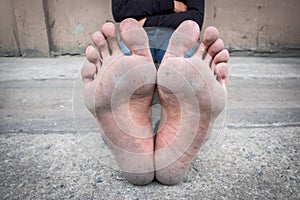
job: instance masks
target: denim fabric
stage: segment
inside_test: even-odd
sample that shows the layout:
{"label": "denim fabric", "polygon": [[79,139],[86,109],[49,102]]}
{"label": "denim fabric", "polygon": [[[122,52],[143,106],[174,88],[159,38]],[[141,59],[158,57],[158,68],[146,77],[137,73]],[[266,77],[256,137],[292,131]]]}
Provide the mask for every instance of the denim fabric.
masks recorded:
{"label": "denim fabric", "polygon": [[[169,43],[170,38],[174,30],[170,29],[158,28],[145,28],[146,31],[148,36],[149,41],[150,49],[154,63],[160,64],[163,58]],[[125,55],[131,55],[130,51],[122,41],[120,39],[119,43],[122,51]],[[194,47],[187,52],[184,57],[188,58],[192,56],[195,51],[196,48]]]}

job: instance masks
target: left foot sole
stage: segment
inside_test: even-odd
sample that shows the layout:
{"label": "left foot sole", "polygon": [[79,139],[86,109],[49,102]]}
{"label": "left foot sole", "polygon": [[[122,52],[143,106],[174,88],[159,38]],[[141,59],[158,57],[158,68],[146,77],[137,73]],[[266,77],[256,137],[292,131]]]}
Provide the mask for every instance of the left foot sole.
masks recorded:
{"label": "left foot sole", "polygon": [[119,47],[116,37],[115,25],[111,23],[104,24],[101,31],[95,33],[93,37],[94,43],[98,46],[99,52],[92,47],[88,47],[86,54],[89,61],[82,69],[82,76],[85,82],[84,96],[86,105],[91,112],[97,119],[104,133],[103,137],[107,142],[127,180],[136,185],[144,185],[152,182],[154,175],[153,153],[154,149],[153,132],[149,115],[149,111],[154,93],[156,80],[156,70],[154,66],[149,48],[147,35],[136,20],[130,19],[126,19],[120,25],[121,37],[124,43],[128,46],[132,53],[132,56],[124,56]]}

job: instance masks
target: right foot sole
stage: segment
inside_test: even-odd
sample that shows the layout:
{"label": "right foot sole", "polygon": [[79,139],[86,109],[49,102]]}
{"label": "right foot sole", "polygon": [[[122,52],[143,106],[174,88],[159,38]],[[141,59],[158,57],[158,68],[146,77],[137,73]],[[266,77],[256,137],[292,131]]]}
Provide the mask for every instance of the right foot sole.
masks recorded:
{"label": "right foot sole", "polygon": [[[185,177],[186,171],[197,154],[201,146],[209,134],[211,130],[214,120],[222,110],[224,108],[226,96],[226,90],[221,82],[217,80],[211,67],[211,62],[212,58],[208,55],[203,59],[204,55],[199,48],[191,58],[184,58],[183,56],[187,51],[195,45],[199,36],[199,29],[197,24],[190,21],[186,21],[173,33],[166,54],[158,71],[157,80],[159,96],[162,107],[161,122],[156,139],[155,154],[155,161],[156,179],[163,184],[171,185],[179,183]],[[213,42],[217,39],[213,39]],[[179,45],[177,41],[180,41]]]}

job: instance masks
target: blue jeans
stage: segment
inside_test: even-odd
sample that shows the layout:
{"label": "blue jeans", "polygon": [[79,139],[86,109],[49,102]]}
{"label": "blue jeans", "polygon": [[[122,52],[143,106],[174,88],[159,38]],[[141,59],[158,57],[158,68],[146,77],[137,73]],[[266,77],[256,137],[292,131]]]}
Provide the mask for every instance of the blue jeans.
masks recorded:
{"label": "blue jeans", "polygon": [[[164,28],[152,27],[154,28],[145,28],[145,30],[148,36],[150,49],[154,63],[160,64],[163,58],[169,43],[170,38],[173,32],[173,30]],[[120,47],[122,51],[125,55],[131,55],[130,51],[122,41],[119,41]],[[188,58],[192,56],[195,51],[196,48],[194,47],[187,52],[184,57]]]}

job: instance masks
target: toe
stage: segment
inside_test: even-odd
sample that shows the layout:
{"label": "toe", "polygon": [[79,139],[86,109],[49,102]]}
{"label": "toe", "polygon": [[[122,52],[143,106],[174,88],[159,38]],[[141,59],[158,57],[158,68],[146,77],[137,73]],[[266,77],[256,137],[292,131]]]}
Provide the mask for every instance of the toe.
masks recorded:
{"label": "toe", "polygon": [[214,62],[215,64],[222,63],[222,62],[226,63],[228,62],[230,57],[229,53],[227,49],[223,49],[223,50],[216,54],[216,56],[214,58]]}
{"label": "toe", "polygon": [[228,79],[228,64],[226,63],[220,63],[216,65],[215,68],[215,72],[217,76],[217,80],[222,84],[225,84],[226,86]]}
{"label": "toe", "polygon": [[82,80],[86,83],[93,81],[97,70],[96,69],[95,65],[87,61],[83,66],[81,70],[81,74]]}
{"label": "toe", "polygon": [[224,49],[224,43],[222,39],[217,39],[216,41],[211,44],[211,46],[209,46],[208,51],[208,52],[211,57],[215,57],[217,54],[218,53]]}
{"label": "toe", "polygon": [[197,51],[195,55],[197,55],[197,54],[201,56],[205,55],[205,52],[209,50],[210,45],[211,45],[218,39],[219,35],[219,31],[214,27],[209,27],[205,29],[201,43],[199,46]]}
{"label": "toe", "polygon": [[107,39],[107,43],[108,43],[112,54],[120,54],[121,52],[117,38],[117,33],[115,24],[108,22],[103,25],[101,29],[102,33],[105,37]]}
{"label": "toe", "polygon": [[185,21],[175,30],[170,39],[169,45],[165,55],[164,59],[171,57],[177,57],[184,56],[187,52],[190,49],[196,45],[198,39],[200,34],[200,30],[198,24],[195,22],[190,20],[186,20],[188,21]]}
{"label": "toe", "polygon": [[124,20],[123,20],[120,25],[121,37],[125,45],[129,48],[132,53],[132,54],[145,56],[151,58],[152,61],[150,50],[149,47],[148,37],[146,33],[139,23],[134,19],[129,18]]}
{"label": "toe", "polygon": [[219,36],[219,32],[217,28],[213,27],[208,27],[205,31],[203,36],[202,43],[204,46],[206,50],[211,44],[217,40]]}
{"label": "toe", "polygon": [[87,48],[85,53],[87,58],[90,63],[94,64],[97,70],[100,70],[100,64],[101,66],[100,59],[100,55],[99,53],[94,47],[91,46],[87,47]]}
{"label": "toe", "polygon": [[102,57],[107,57],[109,54],[109,50],[106,40],[105,36],[99,31],[98,31],[93,34],[92,39],[94,43],[98,48],[101,53]]}
{"label": "toe", "polygon": [[94,47],[90,46],[86,48],[86,54],[85,52],[88,61],[84,64],[81,71],[81,75],[84,82],[87,83],[93,81],[94,79],[95,74],[100,70],[100,62],[99,53]]}

